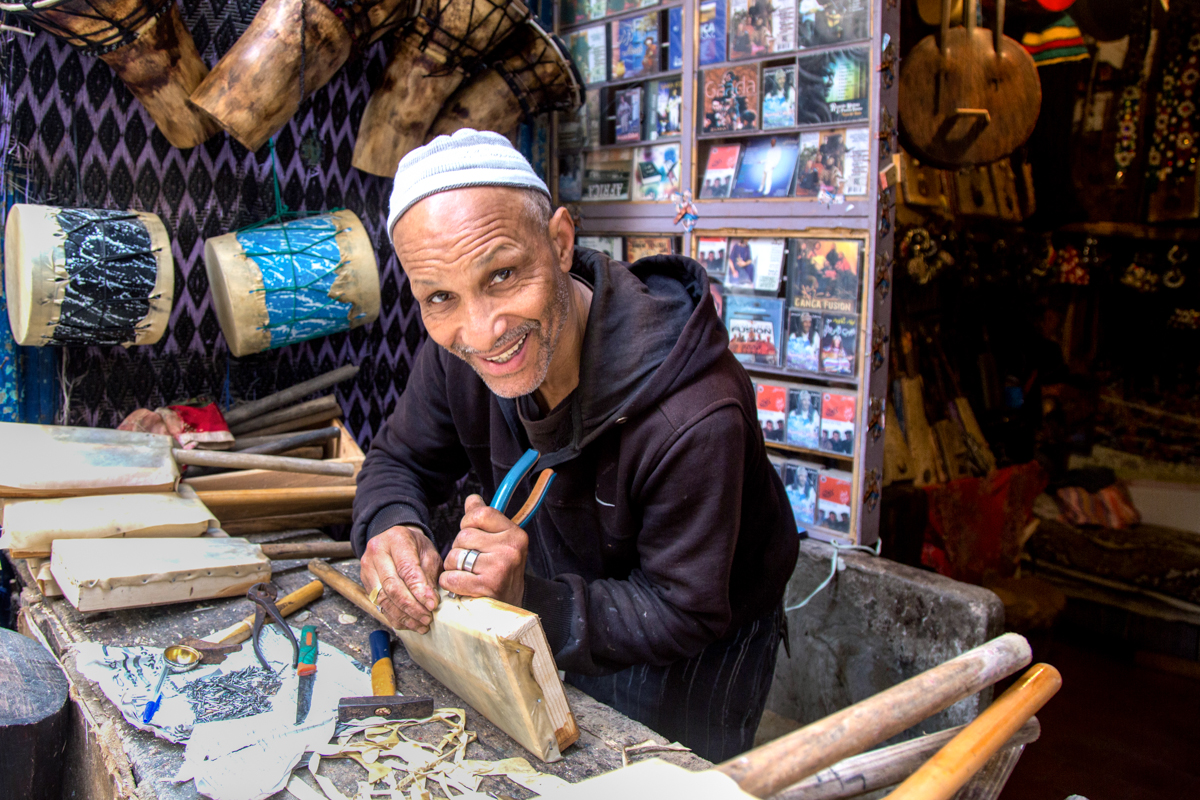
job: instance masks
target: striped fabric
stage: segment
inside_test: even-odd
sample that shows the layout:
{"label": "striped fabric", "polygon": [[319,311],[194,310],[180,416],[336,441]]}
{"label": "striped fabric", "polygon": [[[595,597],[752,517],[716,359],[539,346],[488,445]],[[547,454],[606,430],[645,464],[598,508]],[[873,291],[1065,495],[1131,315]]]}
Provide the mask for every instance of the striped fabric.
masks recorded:
{"label": "striped fabric", "polygon": [[751,749],[772,681],[783,622],[782,607],[743,627],[721,641],[713,643],[695,657],[664,666],[638,665],[614,674],[598,677],[567,673],[567,683],[640,722],[671,741],[678,741],[715,764]]}
{"label": "striped fabric", "polygon": [[1022,46],[1031,54],[1038,67],[1086,59],[1089,55],[1083,41],[1082,33],[1068,14],[1064,14],[1042,31],[1027,31],[1022,38]]}

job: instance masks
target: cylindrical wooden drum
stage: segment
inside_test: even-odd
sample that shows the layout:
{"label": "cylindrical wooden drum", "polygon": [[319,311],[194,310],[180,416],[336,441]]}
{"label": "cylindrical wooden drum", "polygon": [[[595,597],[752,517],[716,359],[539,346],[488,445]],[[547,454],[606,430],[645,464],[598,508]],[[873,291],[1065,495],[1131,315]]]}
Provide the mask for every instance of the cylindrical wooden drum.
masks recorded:
{"label": "cylindrical wooden drum", "polygon": [[359,218],[352,211],[346,210],[254,228],[206,240],[205,263],[218,319],[231,354],[237,357],[327,335],[377,320],[380,308],[380,287],[375,250]]}
{"label": "cylindrical wooden drum", "polygon": [[520,123],[542,113],[553,111],[575,112],[583,102],[582,78],[562,41],[544,31],[536,21],[530,19],[516,30],[503,44],[499,56],[492,66],[467,80],[444,105],[427,134],[425,141],[464,128],[496,131],[513,139]]}
{"label": "cylindrical wooden drum", "polygon": [[409,20],[415,0],[360,0],[350,3],[315,0],[266,0],[244,33],[193,93],[190,101],[214,117],[235,139],[254,152],[291,119],[304,99],[326,84],[356,49],[360,49]]}
{"label": "cylindrical wooden drum", "polygon": [[4,4],[3,8],[28,17],[40,26],[87,53],[98,56],[108,64],[142,104],[166,139],[174,146],[185,149],[197,146],[220,129],[208,114],[189,105],[187,99],[208,72],[173,0],[64,0],[51,6],[30,9],[18,4]]}
{"label": "cylindrical wooden drum", "polygon": [[462,83],[467,72],[490,52],[521,23],[529,17],[529,9],[519,0],[422,0],[421,12],[405,33],[397,37],[382,85],[371,95],[360,124],[352,163],[356,168],[379,176],[392,177],[402,157],[425,141],[425,135],[444,103]]}
{"label": "cylindrical wooden drum", "polygon": [[174,297],[174,265],[167,233],[159,217],[148,212],[57,208],[48,206],[17,204],[10,209],[5,230],[5,282],[9,319],[15,341],[22,345],[114,345],[151,344],[157,342],[165,332]]}

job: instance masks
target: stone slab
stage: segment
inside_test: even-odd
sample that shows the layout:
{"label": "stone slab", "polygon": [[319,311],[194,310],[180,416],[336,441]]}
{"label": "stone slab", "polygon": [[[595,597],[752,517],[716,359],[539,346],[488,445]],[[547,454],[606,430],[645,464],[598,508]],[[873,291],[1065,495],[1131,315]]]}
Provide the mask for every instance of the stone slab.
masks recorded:
{"label": "stone slab", "polygon": [[[778,715],[807,724],[871,696],[1003,633],[1004,613],[1002,602],[993,592],[862,552],[840,552],[836,578],[804,607],[787,612],[792,658],[781,648],[767,708]],[[792,606],[807,597],[829,574],[833,547],[811,539],[802,541],[798,563],[785,595],[785,606]],[[889,744],[969,722],[991,702],[991,689],[962,701],[889,740]]]}

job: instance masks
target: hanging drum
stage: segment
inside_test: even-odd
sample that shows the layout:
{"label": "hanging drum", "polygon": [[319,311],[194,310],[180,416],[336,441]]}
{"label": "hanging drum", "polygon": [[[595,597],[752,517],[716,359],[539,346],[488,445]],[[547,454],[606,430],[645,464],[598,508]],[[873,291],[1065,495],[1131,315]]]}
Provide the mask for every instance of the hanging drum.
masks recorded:
{"label": "hanging drum", "polygon": [[5,282],[9,319],[15,342],[26,346],[61,345],[114,345],[153,344],[163,336],[173,304],[174,266],[168,235],[159,217],[149,212],[90,209],[65,209],[38,205],[16,204],[9,210],[5,231]]}
{"label": "hanging drum", "polygon": [[98,56],[108,64],[142,104],[168,142],[181,149],[196,147],[220,129],[215,121],[204,112],[188,105],[187,98],[208,72],[173,0],[44,0],[40,2],[0,4],[1,9],[29,19],[87,54]]}
{"label": "hanging drum", "polygon": [[360,219],[349,210],[253,228],[209,239],[205,245],[205,263],[217,315],[231,354],[238,357],[339,332],[377,320],[380,308],[380,288],[375,251]]}
{"label": "hanging drum", "polygon": [[462,83],[467,73],[530,15],[527,7],[519,0],[421,0],[421,11],[411,26],[397,38],[381,85],[370,97],[360,124],[352,164],[360,170],[389,178],[393,176],[402,157],[425,141],[426,133],[445,102]]}
{"label": "hanging drum", "polygon": [[498,57],[490,67],[471,78],[455,92],[443,107],[426,136],[426,142],[439,135],[452,133],[462,128],[496,131],[511,138],[515,137],[519,124],[539,114],[552,111],[575,112],[583,102],[583,80],[566,47],[561,40],[547,33],[531,18],[504,41]]}
{"label": "hanging drum", "polygon": [[299,108],[302,101],[324,86],[351,56],[409,20],[415,0],[355,0],[351,2],[311,0],[265,0],[244,33],[191,95],[191,102],[211,115],[239,142],[254,152],[286,125]]}

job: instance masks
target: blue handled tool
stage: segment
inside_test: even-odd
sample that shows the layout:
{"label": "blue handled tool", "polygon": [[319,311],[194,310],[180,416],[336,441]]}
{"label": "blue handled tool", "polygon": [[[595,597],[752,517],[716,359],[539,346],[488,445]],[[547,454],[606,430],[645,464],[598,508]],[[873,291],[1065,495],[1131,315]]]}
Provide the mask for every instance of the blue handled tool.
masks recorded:
{"label": "blue handled tool", "polygon": [[144,710],[142,717],[143,724],[149,724],[151,720],[159,708],[163,700],[162,689],[169,672],[168,666],[164,665],[152,694],[152,698],[147,704]]}
{"label": "blue handled tool", "polygon": [[[540,457],[538,450],[528,449],[506,475],[497,490],[489,506],[504,514],[518,484],[531,472]],[[556,477],[554,470],[546,468],[539,476],[529,497],[512,518],[513,523],[519,527],[535,514],[541,505],[546,493]]]}
{"label": "blue handled tool", "polygon": [[[540,457],[539,451],[529,448],[509,471],[499,486],[489,506],[504,514],[518,484],[531,472]],[[519,527],[523,526],[539,509],[550,486],[557,474],[551,469],[545,469],[539,476],[530,495],[515,515],[510,520]],[[478,551],[470,551],[475,557],[479,555]],[[457,597],[455,593],[449,592],[450,597]],[[466,569],[471,572],[471,566],[467,565]]]}

